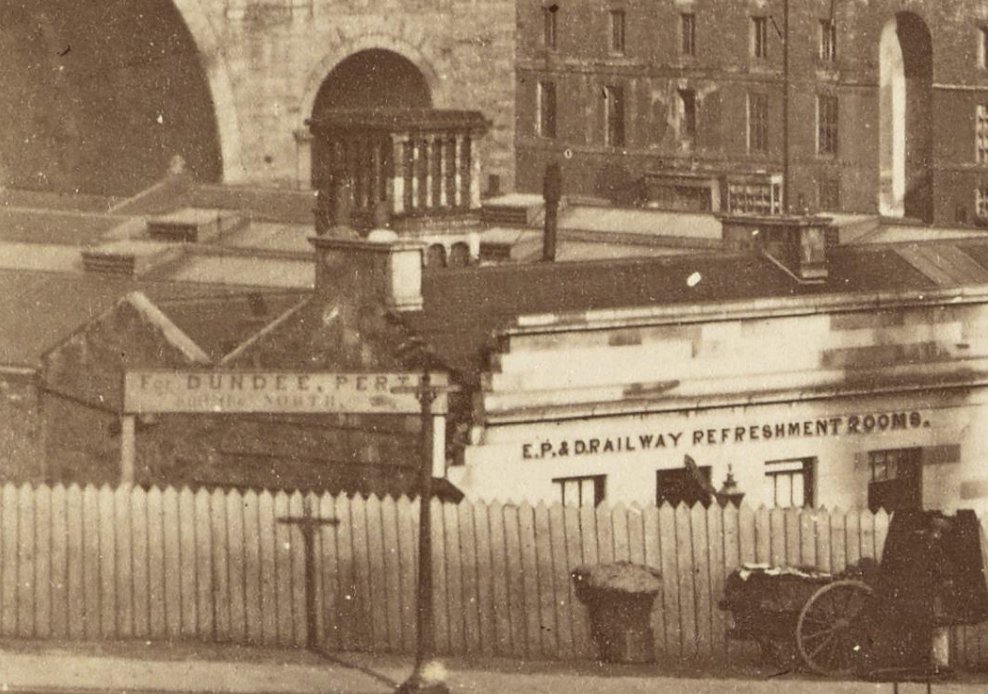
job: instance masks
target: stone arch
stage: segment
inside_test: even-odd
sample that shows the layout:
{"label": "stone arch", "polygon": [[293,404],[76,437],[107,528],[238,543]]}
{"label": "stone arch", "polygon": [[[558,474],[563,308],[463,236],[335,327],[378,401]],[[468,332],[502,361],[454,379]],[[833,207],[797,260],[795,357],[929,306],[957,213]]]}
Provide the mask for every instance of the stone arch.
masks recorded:
{"label": "stone arch", "polygon": [[400,54],[384,49],[365,49],[350,55],[334,67],[326,78],[318,93],[311,114],[312,118],[319,118],[326,112],[340,109],[427,108],[432,107],[432,95],[426,79],[416,65]]}
{"label": "stone arch", "polygon": [[179,12],[199,51],[200,59],[211,92],[221,155],[223,181],[229,183],[241,182],[246,179],[247,173],[243,158],[242,141],[237,107],[225,55],[210,18],[201,0],[171,0]]}
{"label": "stone arch", "polygon": [[305,128],[305,121],[312,115],[320,89],[331,72],[347,58],[362,51],[376,49],[390,51],[404,58],[414,65],[424,77],[432,98],[433,105],[438,108],[444,107],[447,102],[444,86],[430,59],[419,46],[400,37],[384,33],[370,33],[343,42],[321,59],[317,65],[309,72],[303,92],[299,112],[301,120],[298,127]]}

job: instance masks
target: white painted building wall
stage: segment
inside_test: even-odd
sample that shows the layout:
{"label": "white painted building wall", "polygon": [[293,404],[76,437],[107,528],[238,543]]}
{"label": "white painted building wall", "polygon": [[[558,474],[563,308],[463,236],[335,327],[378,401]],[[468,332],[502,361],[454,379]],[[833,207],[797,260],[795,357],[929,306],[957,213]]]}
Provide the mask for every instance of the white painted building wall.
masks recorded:
{"label": "white painted building wall", "polygon": [[988,507],[988,297],[944,292],[933,296],[869,297],[818,297],[735,304],[521,319],[519,327],[509,332],[477,404],[477,421],[462,465],[450,468],[449,478],[473,498],[559,501],[561,478],[606,474],[606,500],[651,504],[656,498],[656,471],[683,467],[685,454],[711,469],[712,483],[719,489],[730,467],[748,502],[772,504],[765,487],[766,462],[814,457],[816,505],[848,507],[866,505],[871,468],[868,451],[922,448],[923,503],[926,508]]}

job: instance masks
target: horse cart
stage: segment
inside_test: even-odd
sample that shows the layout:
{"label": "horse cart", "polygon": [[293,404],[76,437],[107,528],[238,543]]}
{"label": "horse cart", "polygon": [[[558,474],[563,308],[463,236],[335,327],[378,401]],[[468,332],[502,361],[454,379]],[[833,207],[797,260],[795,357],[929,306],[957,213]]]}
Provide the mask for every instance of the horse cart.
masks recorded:
{"label": "horse cart", "polygon": [[976,624],[988,618],[988,599],[979,523],[973,512],[963,510],[950,517],[937,512],[900,511],[893,516],[880,563],[867,560],[837,575],[812,570],[749,564],[729,575],[720,608],[731,612],[729,637],[760,642],[764,655],[797,664],[822,675],[899,679],[913,672],[925,675],[937,669],[933,645],[936,637],[948,626]]}

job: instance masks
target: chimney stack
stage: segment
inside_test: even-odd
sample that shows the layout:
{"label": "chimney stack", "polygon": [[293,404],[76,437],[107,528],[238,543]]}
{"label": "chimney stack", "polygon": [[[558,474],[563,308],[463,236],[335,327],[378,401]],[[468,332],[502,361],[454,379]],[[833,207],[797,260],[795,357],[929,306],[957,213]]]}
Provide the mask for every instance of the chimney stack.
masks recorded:
{"label": "chimney stack", "polygon": [[545,213],[544,224],[543,255],[542,261],[551,262],[556,261],[558,223],[558,213],[562,186],[560,165],[556,162],[550,162],[546,167],[543,184],[543,193]]}
{"label": "chimney stack", "polygon": [[398,311],[417,311],[423,308],[422,281],[422,269],[425,244],[418,241],[400,238],[392,230],[373,230],[365,239],[349,238],[330,234],[310,238],[316,252],[316,294],[332,302],[349,299],[361,303],[369,299],[378,301],[387,308]]}
{"label": "chimney stack", "polygon": [[721,217],[724,245],[741,249],[758,251],[771,260],[801,283],[822,283],[828,279],[828,256],[830,251],[838,242],[838,234],[831,218],[813,216],[781,215],[763,216],[736,215]]}

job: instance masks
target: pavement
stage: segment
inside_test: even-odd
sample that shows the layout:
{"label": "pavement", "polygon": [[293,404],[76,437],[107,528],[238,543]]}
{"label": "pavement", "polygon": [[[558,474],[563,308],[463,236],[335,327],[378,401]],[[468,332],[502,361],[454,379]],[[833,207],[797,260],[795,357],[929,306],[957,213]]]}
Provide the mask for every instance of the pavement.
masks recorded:
{"label": "pavement", "polygon": [[[247,694],[256,693],[385,694],[410,675],[412,663],[407,657],[372,654],[319,654],[302,650],[284,650],[209,644],[168,644],[144,642],[72,643],[17,641],[0,641],[0,692],[104,692],[153,693],[206,692]],[[455,693],[608,694],[664,693],[689,694],[763,694],[770,691],[785,694],[896,694],[891,683],[827,680],[800,673],[780,673],[754,668],[712,671],[704,667],[619,666],[590,663],[561,663],[527,662],[503,659],[453,659],[443,660],[450,691]],[[966,673],[932,684],[934,694],[988,692],[988,676]],[[925,683],[902,683],[896,692],[903,694],[920,694],[927,691]]]}

